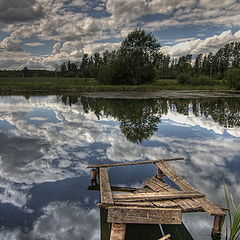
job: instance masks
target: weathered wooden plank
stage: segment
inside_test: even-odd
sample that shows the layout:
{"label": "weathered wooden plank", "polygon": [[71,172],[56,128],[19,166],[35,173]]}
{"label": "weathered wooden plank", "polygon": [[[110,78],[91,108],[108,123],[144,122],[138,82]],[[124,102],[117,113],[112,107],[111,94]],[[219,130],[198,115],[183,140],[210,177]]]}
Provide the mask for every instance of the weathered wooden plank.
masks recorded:
{"label": "weathered wooden plank", "polygon": [[111,229],[110,240],[125,240],[126,229],[126,225],[124,224],[112,223]]}
{"label": "weathered wooden plank", "polygon": [[[208,200],[209,199],[203,198],[193,198],[195,199],[190,199],[182,201],[180,200],[174,200],[174,202],[178,203],[184,211],[190,211],[194,210],[201,209],[210,214],[211,215],[226,215],[224,214],[226,213],[213,203]],[[186,180],[179,176],[175,170],[166,162],[159,162],[161,163],[156,163],[156,164],[167,177],[174,181],[176,185],[180,187],[183,191],[193,191],[195,190]]]}
{"label": "weathered wooden plank", "polygon": [[[145,183],[146,187],[147,186],[156,192],[162,192],[177,191],[177,190],[172,188],[168,185],[159,179],[155,177],[150,177]],[[152,201],[153,204],[157,207],[179,207],[179,204],[175,203],[174,200],[164,200],[160,201]]]}
{"label": "weathered wooden plank", "polygon": [[226,214],[222,209],[215,204],[208,200],[209,199],[203,198],[199,198],[197,199],[198,198],[192,200],[195,201],[197,203],[201,205],[202,209],[206,212],[211,215],[220,215],[225,216]]}
{"label": "weathered wooden plank", "polygon": [[[169,204],[169,207],[175,207],[177,206],[181,208],[184,212],[188,212],[192,211],[201,210],[201,207],[199,203],[195,202],[191,199],[185,198],[187,199],[177,199],[170,201],[170,200],[165,204]],[[152,189],[157,192],[161,191],[162,192],[178,192],[178,190],[169,186],[157,178],[156,177],[152,177],[147,180],[145,184]],[[159,206],[161,206],[161,200],[159,203]]]}
{"label": "weathered wooden plank", "polygon": [[149,224],[181,224],[182,220],[181,215],[181,209],[165,208],[154,208],[124,207],[109,207],[108,212],[108,217],[107,221],[109,222],[122,223],[128,223]]}
{"label": "weathered wooden plank", "polygon": [[151,202],[155,207],[166,208],[174,208],[179,207],[179,205],[173,201],[171,200],[164,200],[160,201],[151,201]]}
{"label": "weathered wooden plank", "polygon": [[161,162],[156,163],[156,164],[165,175],[170,179],[179,187],[183,190],[186,191],[195,191],[195,190],[184,178],[179,175],[178,174],[167,162],[163,161]]}
{"label": "weathered wooden plank", "polygon": [[150,188],[154,191],[157,192],[164,191],[164,190],[168,185],[155,177],[152,177],[146,180],[148,181],[145,182],[145,186],[146,186]]}
{"label": "weathered wooden plank", "polygon": [[101,168],[99,169],[100,183],[100,189],[101,203],[104,204],[111,204],[115,203],[113,201],[111,189],[109,181],[108,170],[107,168]]}
{"label": "weathered wooden plank", "polygon": [[110,163],[102,164],[92,164],[88,165],[88,168],[96,168],[107,167],[111,167],[124,166],[137,165],[148,164],[155,163],[163,161],[169,161],[184,160],[184,158],[172,158],[170,159],[154,160],[141,161],[137,161],[116,163],[112,163],[108,164]]}
{"label": "weathered wooden plank", "polygon": [[189,212],[194,211],[201,210],[201,205],[189,198],[185,199],[178,199],[174,200],[175,203],[179,205],[184,212]]}
{"label": "weathered wooden plank", "polygon": [[[145,207],[152,207],[169,208],[174,208],[179,207],[179,205],[170,200],[162,200],[160,201],[138,201],[134,202],[126,201],[127,202],[121,201],[115,201],[114,204],[116,206],[128,206]],[[107,207],[106,205],[105,207]]]}
{"label": "weathered wooden plank", "polygon": [[113,197],[114,201],[142,201],[161,200],[177,199],[186,198],[204,197],[205,195],[201,193],[197,192],[188,192],[179,191],[175,192],[161,192],[155,193],[157,192],[151,193],[136,193],[120,194],[114,194]]}
{"label": "weathered wooden plank", "polygon": [[[201,209],[199,204],[190,199],[177,199],[173,200],[165,200],[166,202],[161,201],[153,202],[152,203],[156,205],[154,206],[161,207],[180,207],[184,212],[195,211],[198,209]],[[151,177],[153,178],[149,178],[145,183],[146,187],[147,186],[156,192],[175,192],[179,191],[171,187],[159,179],[155,177]]]}
{"label": "weathered wooden plank", "polygon": [[140,201],[136,202],[125,202],[117,201],[113,204],[116,206],[128,206],[143,207],[154,207],[154,204],[153,203],[149,201],[139,202]]}

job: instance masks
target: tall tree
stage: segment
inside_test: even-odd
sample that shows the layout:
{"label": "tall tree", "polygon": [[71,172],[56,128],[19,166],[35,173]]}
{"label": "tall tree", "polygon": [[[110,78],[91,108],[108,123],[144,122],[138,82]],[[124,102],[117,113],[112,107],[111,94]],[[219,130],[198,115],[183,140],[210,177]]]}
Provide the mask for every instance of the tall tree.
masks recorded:
{"label": "tall tree", "polygon": [[144,30],[138,29],[129,34],[126,39],[122,43],[119,52],[119,59],[121,64],[124,69],[125,75],[124,83],[134,84],[138,84],[149,83],[153,81],[155,76],[154,63],[156,59],[159,54],[160,45],[155,37],[150,33],[146,33]]}

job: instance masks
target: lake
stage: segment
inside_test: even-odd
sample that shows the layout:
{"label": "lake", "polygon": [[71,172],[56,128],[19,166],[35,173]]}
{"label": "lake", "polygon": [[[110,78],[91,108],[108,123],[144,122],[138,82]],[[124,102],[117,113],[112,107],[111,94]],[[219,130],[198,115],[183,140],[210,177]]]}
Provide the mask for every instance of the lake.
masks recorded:
{"label": "lake", "polygon": [[[240,95],[213,97],[209,96],[193,97],[186,97],[182,96],[146,99],[136,98],[95,98],[83,96],[4,96],[0,97],[0,217],[0,239],[70,240],[80,239],[95,240],[100,239],[100,215],[97,207],[99,192],[86,190],[90,184],[88,163],[108,163],[141,160],[154,160],[164,158],[184,157],[185,160],[171,163],[192,185],[216,203],[225,206],[224,187],[224,181],[238,204],[240,200]],[[133,167],[115,168],[110,169],[111,184],[121,186],[141,187],[145,179],[155,174],[156,170],[153,164]],[[196,240],[205,240],[210,238],[213,218],[204,213],[184,214],[184,223]]]}

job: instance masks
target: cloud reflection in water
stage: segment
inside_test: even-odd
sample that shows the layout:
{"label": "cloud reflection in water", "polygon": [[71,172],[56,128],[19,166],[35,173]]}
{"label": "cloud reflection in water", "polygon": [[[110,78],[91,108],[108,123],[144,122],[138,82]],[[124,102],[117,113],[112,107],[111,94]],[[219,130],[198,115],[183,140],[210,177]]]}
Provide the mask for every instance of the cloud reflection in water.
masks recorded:
{"label": "cloud reflection in water", "polygon": [[[91,162],[98,162],[152,159],[183,156],[187,161],[172,163],[198,190],[207,194],[209,198],[224,205],[223,186],[223,178],[229,184],[231,192],[240,193],[239,174],[239,146],[239,108],[233,107],[232,101],[228,100],[228,118],[222,118],[221,112],[217,115],[215,105],[221,110],[221,102],[209,99],[202,102],[163,100],[133,101],[129,100],[123,102],[110,99],[104,100],[81,99],[85,104],[81,104],[78,99],[70,106],[64,103],[60,97],[51,96],[49,97],[31,97],[28,101],[22,97],[5,97],[0,99],[0,126],[3,121],[12,127],[4,131],[0,131],[0,161],[1,167],[0,190],[0,200],[2,204],[9,204],[25,211],[26,217],[33,211],[32,218],[32,225],[27,234],[34,239],[42,237],[49,239],[71,239],[86,235],[86,239],[98,239],[96,227],[98,220],[95,208],[91,205],[82,205],[84,200],[92,197],[96,200],[96,195],[93,196],[77,187],[73,191],[80,193],[79,201],[70,202],[72,197],[69,193],[69,202],[63,201],[50,201],[43,207],[35,203],[35,208],[29,207],[29,203],[34,197],[32,188],[46,184],[60,184],[60,190],[68,179],[76,178],[88,180],[87,164]],[[25,233],[19,230],[20,225],[16,224],[15,230],[4,229],[0,238],[7,235],[9,239],[22,239]],[[136,176],[121,168],[117,172],[119,178],[124,179],[136,185]],[[205,221],[202,217],[201,230],[194,229],[194,224],[186,218],[190,228],[196,235],[196,239],[205,239],[198,236],[198,231],[207,232]],[[94,231],[81,227],[80,222],[88,224],[92,222],[95,226]],[[146,129],[150,130],[147,135],[140,135]],[[144,170],[139,170],[138,175],[144,175]],[[134,134],[140,123],[139,133]],[[136,111],[131,111],[130,106],[134,106]],[[52,227],[53,220],[58,223]],[[77,221],[73,224],[71,217]],[[41,215],[38,210],[42,209]],[[115,108],[121,106],[120,110]]]}

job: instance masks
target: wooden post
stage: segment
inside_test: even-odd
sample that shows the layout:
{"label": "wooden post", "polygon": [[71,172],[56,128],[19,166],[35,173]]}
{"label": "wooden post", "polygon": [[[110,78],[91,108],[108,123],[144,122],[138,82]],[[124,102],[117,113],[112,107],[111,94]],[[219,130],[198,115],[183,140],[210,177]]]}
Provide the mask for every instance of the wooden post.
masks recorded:
{"label": "wooden post", "polygon": [[156,177],[161,180],[163,180],[164,175],[165,177],[164,173],[160,170],[161,169],[157,167],[157,172]]}
{"label": "wooden post", "polygon": [[97,180],[98,176],[98,172],[97,169],[92,169],[90,173],[91,186],[98,186],[98,178]]}
{"label": "wooden post", "polygon": [[223,215],[215,215],[214,217],[214,221],[212,230],[211,234],[212,240],[219,240],[221,239],[221,235],[222,227],[224,222],[225,216]]}
{"label": "wooden post", "polygon": [[126,224],[124,224],[112,223],[111,231],[110,240],[125,240],[126,226]]}

